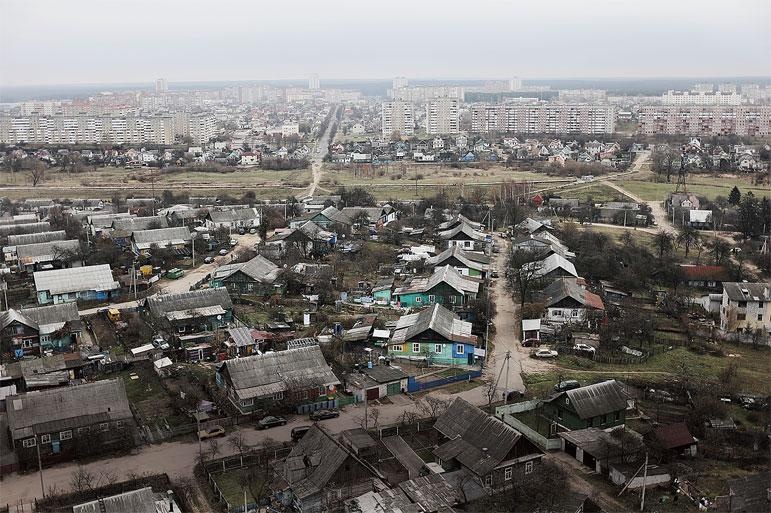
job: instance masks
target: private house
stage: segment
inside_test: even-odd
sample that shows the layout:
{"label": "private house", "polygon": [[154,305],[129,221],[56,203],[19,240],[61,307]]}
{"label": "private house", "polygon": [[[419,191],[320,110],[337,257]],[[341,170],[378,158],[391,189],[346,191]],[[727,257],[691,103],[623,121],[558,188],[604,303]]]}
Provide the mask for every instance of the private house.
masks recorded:
{"label": "private house", "polygon": [[92,236],[100,236],[105,235],[112,230],[113,221],[117,219],[135,217],[135,216],[126,212],[121,213],[107,214],[90,215],[86,217],[87,228],[90,232]]}
{"label": "private house", "polygon": [[436,232],[451,230],[455,228],[464,224],[469,226],[474,230],[478,231],[482,231],[484,227],[481,223],[473,221],[465,216],[461,214],[457,214],[450,219],[444,222],[439,224],[436,228]]}
{"label": "private house", "polygon": [[73,381],[83,378],[85,369],[97,365],[93,360],[84,360],[79,352],[68,352],[35,358],[23,359],[6,365],[3,383],[10,379],[16,386],[16,390],[20,393],[29,391],[70,385]]}
{"label": "private house", "polygon": [[281,292],[281,287],[275,283],[281,271],[279,267],[263,256],[258,255],[246,262],[224,265],[219,267],[212,273],[210,285],[213,288],[226,288],[230,293],[244,295],[270,296]]}
{"label": "private house", "polygon": [[490,257],[478,252],[465,251],[460,246],[454,245],[436,256],[430,257],[425,260],[425,265],[428,267],[451,266],[462,275],[471,277],[485,279],[490,268]]}
{"label": "private house", "polygon": [[640,211],[640,204],[632,202],[607,202],[600,205],[595,220],[608,223],[613,223],[625,225],[635,224],[637,215]]}
{"label": "private house", "polygon": [[484,234],[476,230],[468,224],[462,223],[451,229],[438,232],[438,236],[446,242],[448,248],[455,246],[459,246],[465,250],[484,249],[486,242],[486,238]]}
{"label": "private house", "polygon": [[[288,250],[292,249],[296,250],[299,254],[305,257],[313,253],[315,245],[315,240],[308,235],[305,230],[298,228],[279,228],[269,237],[264,242],[267,247],[273,249],[275,248],[278,255],[284,255]],[[315,224],[307,221],[303,226],[310,224]],[[329,251],[330,247],[328,245],[325,252]]]}
{"label": "private house", "polygon": [[385,479],[371,465],[367,464],[333,436],[314,424],[298,442],[283,462],[280,469],[281,476],[286,483],[286,488],[282,494],[284,503],[300,513],[320,513],[328,511],[340,511],[345,500],[373,490],[373,478]]}
{"label": "private house", "polygon": [[711,210],[706,210],[692,209],[688,211],[687,217],[687,221],[690,226],[697,229],[713,229],[713,214]]}
{"label": "private house", "polygon": [[217,289],[203,289],[173,294],[156,294],[145,299],[143,303],[143,309],[148,316],[150,321],[157,329],[165,330],[170,334],[175,334],[184,342],[191,342],[202,339],[211,338],[213,332],[229,325],[233,319],[233,306],[227,291],[223,288]]}
{"label": "private house", "polygon": [[12,247],[25,245],[56,241],[62,241],[66,239],[66,233],[63,229],[56,231],[52,231],[35,233],[12,235],[8,236],[8,246]]}
{"label": "private house", "polygon": [[524,220],[515,226],[515,231],[521,234],[535,235],[543,232],[547,232],[553,230],[550,220],[536,220],[529,217]]}
{"label": "private house", "polygon": [[540,464],[543,453],[519,432],[498,419],[489,415],[461,398],[456,398],[442,415],[440,415],[433,427],[441,435],[439,444],[433,453],[436,460],[446,471],[465,469],[487,488],[502,488],[520,482]]}
{"label": "private house", "polygon": [[721,266],[704,265],[680,264],[683,273],[686,286],[697,290],[713,292],[721,292],[723,289],[723,283],[730,281],[729,273],[725,267]]}
{"label": "private house", "polygon": [[72,506],[72,513],[168,513],[183,512],[175,501],[174,497],[171,492],[164,491],[155,493],[150,486],[105,497],[101,497],[95,500]]}
{"label": "private house", "polygon": [[61,351],[68,351],[72,346],[77,344],[82,329],[82,325],[76,303],[63,303],[56,305],[51,305],[17,310],[11,309],[7,311],[0,312],[0,352],[12,354],[16,358],[28,355],[40,355],[46,350]]}
{"label": "private house", "polygon": [[80,242],[77,240],[56,240],[58,241],[45,242],[21,245],[15,246],[16,252],[17,264],[21,270],[28,272],[32,272],[40,270],[69,268],[82,266],[83,262],[81,254]]}
{"label": "private house", "polygon": [[20,224],[14,224],[0,225],[0,241],[5,240],[12,235],[31,234],[51,231],[50,223],[46,221],[47,222],[40,222]]}
{"label": "private house", "polygon": [[253,329],[246,327],[231,327],[226,330],[229,338],[223,343],[227,349],[228,355],[232,358],[248,356],[254,354],[260,354],[260,346],[267,341],[272,339],[272,335],[266,332]]}
{"label": "private house", "polygon": [[691,193],[683,192],[681,193],[672,193],[667,202],[666,201],[668,209],[679,208],[689,210],[696,209],[697,211],[700,207],[700,201],[697,196]]}
{"label": "private house", "polygon": [[553,253],[558,254],[570,260],[574,258],[575,254],[569,251],[567,247],[555,236],[546,230],[535,235],[528,234],[517,238],[512,241],[512,251],[534,252],[545,257]]}
{"label": "private house", "polygon": [[360,217],[366,217],[368,225],[373,225],[377,228],[385,226],[391,222],[398,219],[398,212],[389,203],[382,206],[372,207],[361,207],[355,206],[342,208],[340,212],[351,220],[355,220]]}
{"label": "private house", "polygon": [[46,465],[116,449],[131,447],[135,444],[134,435],[135,424],[122,380],[114,379],[67,387],[63,387],[12,395],[6,398],[7,417],[11,443],[18,457],[21,468],[33,468],[37,466],[38,449],[42,462]]}
{"label": "private house", "polygon": [[33,274],[38,303],[42,305],[51,304],[57,304],[70,301],[107,301],[118,296],[120,292],[120,284],[115,280],[108,264],[97,265],[55,270],[38,271]]}
{"label": "private house", "polygon": [[133,215],[136,215],[143,212],[143,211],[149,213],[154,211],[159,201],[154,198],[126,198],[126,207],[128,208],[128,212]]}
{"label": "private house", "polygon": [[543,415],[551,419],[564,429],[575,430],[593,427],[603,429],[613,428],[624,424],[627,405],[627,395],[619,384],[614,379],[555,394],[543,402]]}
{"label": "private house", "polygon": [[473,365],[475,360],[474,350],[477,342],[477,337],[471,334],[471,323],[461,320],[446,308],[437,303],[419,312],[403,316],[399,320],[388,344],[388,354],[396,358],[421,360],[442,365]]}
{"label": "private house", "polygon": [[402,370],[397,367],[386,365],[377,365],[370,368],[363,368],[357,373],[351,373],[345,377],[345,385],[346,391],[354,395],[356,402],[376,400],[382,397],[397,395],[407,390],[408,384],[408,377]]}
{"label": "private house", "polygon": [[544,319],[548,322],[555,323],[584,323],[593,315],[601,316],[604,312],[604,304],[598,295],[588,291],[585,287],[585,281],[581,278],[558,278],[545,288],[541,293],[540,302],[544,303],[545,309]]}
{"label": "private house", "polygon": [[561,277],[569,277],[578,278],[574,264],[558,254],[550,254],[549,256],[540,261],[527,263],[523,265],[533,267],[532,276],[533,278],[541,281],[541,283],[549,283]]}
{"label": "private house", "polygon": [[151,249],[154,245],[160,248],[181,249],[192,242],[191,234],[187,227],[173,227],[171,228],[165,228],[146,230],[138,230],[133,232],[131,236],[132,248],[135,254],[149,255]]}
{"label": "private house", "polygon": [[766,283],[723,282],[722,302],[720,310],[720,329],[725,332],[750,333],[758,329],[763,330],[764,333],[771,334],[771,284]]}
{"label": "private house", "polygon": [[205,219],[205,226],[211,230],[219,228],[226,228],[233,229],[242,228],[249,229],[253,227],[257,227],[261,222],[261,212],[256,208],[241,208],[233,210],[210,210]]}
{"label": "private house", "polygon": [[697,441],[691,434],[685,422],[679,422],[677,423],[661,425],[654,428],[650,435],[652,445],[663,459],[668,460],[681,456],[696,456],[697,452]]}
{"label": "private house", "polygon": [[136,217],[124,217],[114,219],[109,232],[109,236],[118,247],[130,247],[133,233],[137,231],[151,230],[165,228],[169,226],[167,216],[160,216]]}
{"label": "private house", "polygon": [[216,375],[217,384],[222,387],[232,404],[243,414],[247,414],[275,406],[298,407],[298,411],[303,413],[334,406],[336,389],[340,382],[326,361],[318,345],[311,345],[283,351],[271,352],[226,361],[219,365]]}
{"label": "private house", "polygon": [[333,206],[329,206],[318,212],[311,215],[306,220],[311,221],[323,229],[327,229],[337,224],[340,225],[349,226],[352,224],[352,220],[344,213]]}
{"label": "private house", "polygon": [[449,265],[435,269],[433,274],[428,277],[415,277],[408,283],[394,291],[393,296],[396,302],[403,308],[420,307],[436,303],[445,305],[449,308],[460,307],[468,303],[470,299],[476,298],[480,288],[480,281],[462,275]]}
{"label": "private house", "polygon": [[375,302],[379,304],[390,304],[392,298],[392,294],[394,283],[394,276],[381,278],[375,283],[372,289],[372,296]]}

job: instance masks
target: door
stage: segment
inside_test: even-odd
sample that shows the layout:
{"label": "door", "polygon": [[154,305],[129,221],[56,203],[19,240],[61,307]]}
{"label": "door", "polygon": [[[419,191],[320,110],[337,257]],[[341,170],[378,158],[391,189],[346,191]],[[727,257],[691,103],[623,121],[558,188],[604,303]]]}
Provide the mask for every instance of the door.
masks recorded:
{"label": "door", "polygon": [[379,398],[379,389],[378,387],[366,390],[366,396],[367,400],[374,400]]}
{"label": "door", "polygon": [[387,385],[387,394],[388,396],[400,394],[401,390],[399,381],[394,383],[391,383]]}

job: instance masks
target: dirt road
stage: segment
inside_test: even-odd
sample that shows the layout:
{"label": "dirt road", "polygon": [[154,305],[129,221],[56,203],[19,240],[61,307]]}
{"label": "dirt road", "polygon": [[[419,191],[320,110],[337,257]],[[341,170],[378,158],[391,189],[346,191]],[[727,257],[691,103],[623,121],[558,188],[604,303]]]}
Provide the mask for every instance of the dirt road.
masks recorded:
{"label": "dirt road", "polygon": [[335,104],[330,121],[326,129],[317,142],[311,158],[312,182],[307,191],[301,197],[305,198],[314,196],[323,175],[323,158],[327,155],[329,146],[332,127],[337,124],[337,116],[340,106]]}

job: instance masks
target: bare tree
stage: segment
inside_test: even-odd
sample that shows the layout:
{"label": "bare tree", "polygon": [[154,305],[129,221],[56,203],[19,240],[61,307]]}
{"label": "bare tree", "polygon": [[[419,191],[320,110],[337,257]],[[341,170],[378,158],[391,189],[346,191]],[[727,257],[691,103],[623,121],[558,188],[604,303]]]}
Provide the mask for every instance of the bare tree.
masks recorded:
{"label": "bare tree", "polygon": [[77,493],[82,493],[86,491],[94,489],[95,476],[81,465],[79,465],[76,470],[72,473],[70,481],[70,487]]}
{"label": "bare tree", "polygon": [[537,252],[518,250],[511,253],[508,263],[508,275],[509,283],[516,291],[520,301],[520,307],[524,307],[524,304],[529,301],[530,297],[541,281],[541,275],[542,265],[539,260],[540,256]]}
{"label": "bare tree", "polygon": [[376,430],[378,429],[379,425],[380,410],[374,407],[369,409],[369,420],[372,428]]}
{"label": "bare tree", "polygon": [[210,439],[208,442],[208,452],[212,460],[216,458],[220,451],[220,449],[216,439]]}
{"label": "bare tree", "polygon": [[45,175],[45,164],[41,161],[37,159],[33,161],[32,166],[30,170],[32,182],[33,187],[43,180]]}
{"label": "bare tree", "polygon": [[437,398],[431,395],[427,395],[416,404],[417,411],[425,417],[436,418],[445,412],[449,406],[451,401],[449,400]]}
{"label": "bare tree", "polygon": [[241,431],[237,431],[230,436],[228,440],[230,447],[237,451],[240,457],[241,461],[241,465],[243,465],[243,456],[247,449],[247,445],[243,434]]}

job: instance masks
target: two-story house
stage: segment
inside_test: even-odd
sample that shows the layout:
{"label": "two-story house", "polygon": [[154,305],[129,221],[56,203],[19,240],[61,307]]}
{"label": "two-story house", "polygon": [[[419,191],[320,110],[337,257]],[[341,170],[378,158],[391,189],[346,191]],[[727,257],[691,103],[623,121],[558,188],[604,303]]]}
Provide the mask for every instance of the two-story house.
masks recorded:
{"label": "two-story house", "polygon": [[727,332],[748,333],[760,329],[771,335],[771,283],[723,282],[722,302],[720,310],[720,324],[721,330]]}
{"label": "two-story house", "polygon": [[428,277],[415,277],[408,283],[392,292],[394,300],[398,302],[401,307],[420,307],[438,303],[450,308],[463,306],[476,297],[480,289],[480,280],[464,276],[449,264],[442,267],[435,268],[433,274]]}

